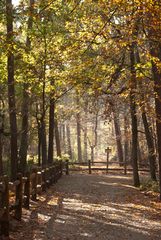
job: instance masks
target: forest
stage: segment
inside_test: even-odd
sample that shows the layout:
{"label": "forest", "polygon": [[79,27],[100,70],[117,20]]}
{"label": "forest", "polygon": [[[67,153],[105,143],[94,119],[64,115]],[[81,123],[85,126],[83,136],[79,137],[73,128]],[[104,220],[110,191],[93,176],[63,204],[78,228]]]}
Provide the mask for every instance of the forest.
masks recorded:
{"label": "forest", "polygon": [[8,175],[13,182],[20,171],[25,177],[26,172],[34,166],[45,167],[51,166],[55,161],[68,161],[72,163],[83,163],[106,160],[106,149],[110,148],[109,161],[117,161],[121,167],[125,164],[132,167],[133,185],[138,188],[141,184],[139,168],[146,168],[150,179],[158,185],[159,198],[161,201],[161,2],[156,0],[147,0],[143,1],[135,0],[45,0],[0,0],[0,175]]}

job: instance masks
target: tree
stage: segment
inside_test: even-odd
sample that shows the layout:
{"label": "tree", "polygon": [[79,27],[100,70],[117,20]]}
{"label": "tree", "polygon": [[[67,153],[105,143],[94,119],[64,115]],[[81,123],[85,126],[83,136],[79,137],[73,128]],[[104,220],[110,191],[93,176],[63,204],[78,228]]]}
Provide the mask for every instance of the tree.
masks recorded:
{"label": "tree", "polygon": [[[19,153],[20,163],[20,168],[23,173],[25,173],[26,169],[27,158],[28,144],[28,140],[29,122],[29,93],[28,95],[29,87],[29,80],[27,76],[27,70],[26,72],[26,76],[24,76],[25,79],[23,83],[23,91],[22,110],[22,117],[21,136],[21,140]],[[31,48],[31,40],[29,36],[31,29],[32,31],[33,21],[34,5],[35,1],[34,0],[30,0],[29,7],[29,14],[27,28],[28,26],[28,31],[26,41],[26,49],[27,53],[29,53]]]}
{"label": "tree", "polygon": [[14,70],[14,44],[13,39],[14,41],[13,22],[13,15],[12,0],[6,0],[6,8],[7,28],[7,42],[8,46],[7,61],[8,82],[8,98],[9,112],[10,122],[11,142],[11,178],[12,180],[16,178],[16,176],[18,165],[18,161],[17,154],[18,150],[17,141],[17,127],[16,110],[15,93],[15,89]]}

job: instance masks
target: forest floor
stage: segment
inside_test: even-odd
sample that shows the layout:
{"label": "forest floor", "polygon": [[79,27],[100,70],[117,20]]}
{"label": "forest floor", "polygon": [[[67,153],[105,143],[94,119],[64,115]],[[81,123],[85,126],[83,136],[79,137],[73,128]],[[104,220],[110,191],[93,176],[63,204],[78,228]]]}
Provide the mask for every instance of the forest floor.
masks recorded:
{"label": "forest floor", "polygon": [[11,239],[18,240],[78,240],[128,240],[161,240],[161,203],[158,201],[156,196],[148,195],[140,191],[132,186],[132,180],[131,175],[126,175],[128,176],[111,174],[105,175],[95,174],[90,175],[84,174],[70,174],[72,175],[62,177],[57,184],[53,186],[45,193],[39,197],[39,201],[32,203],[30,211],[23,210],[23,219],[20,223],[15,220],[12,223]]}

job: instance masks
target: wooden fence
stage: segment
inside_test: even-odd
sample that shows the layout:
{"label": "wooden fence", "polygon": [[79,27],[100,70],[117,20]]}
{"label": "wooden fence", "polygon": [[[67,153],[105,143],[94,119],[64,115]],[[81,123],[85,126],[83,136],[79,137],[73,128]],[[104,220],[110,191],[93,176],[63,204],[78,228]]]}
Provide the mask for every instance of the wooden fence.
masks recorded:
{"label": "wooden fence", "polygon": [[[57,161],[52,166],[42,169],[34,167],[31,172],[26,173],[24,178],[20,172],[17,176],[17,179],[13,182],[9,182],[8,176],[4,176],[0,177],[0,236],[9,236],[9,232],[10,212],[14,210],[14,216],[17,220],[21,220],[22,214],[22,207],[29,209],[30,205],[30,200],[37,201],[37,195],[44,191],[53,184],[57,182],[59,178],[61,178],[64,169],[66,174],[69,175],[68,160],[64,163],[61,161]],[[14,198],[12,197],[10,193],[14,193]]]}
{"label": "wooden fence", "polygon": [[[73,162],[75,163],[69,162],[69,166],[68,172],[71,171],[88,171],[89,174],[92,174],[93,171],[105,171],[107,174],[109,171],[114,172],[121,171],[126,175],[128,171],[131,172],[133,171],[133,169],[129,167],[127,162],[121,162],[121,163],[114,161],[108,161],[96,162],[96,161],[92,163],[91,160],[88,160],[88,162],[78,163],[80,162]],[[144,172],[149,172],[149,169],[141,168],[138,170]],[[111,164],[119,165],[116,169],[116,167],[114,168],[110,167]],[[96,166],[96,164],[101,164],[101,166],[99,165]]]}

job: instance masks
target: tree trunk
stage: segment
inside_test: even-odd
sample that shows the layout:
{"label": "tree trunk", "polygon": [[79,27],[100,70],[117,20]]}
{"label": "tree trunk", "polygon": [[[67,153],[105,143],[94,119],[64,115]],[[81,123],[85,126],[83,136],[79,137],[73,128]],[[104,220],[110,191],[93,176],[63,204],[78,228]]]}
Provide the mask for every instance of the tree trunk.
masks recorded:
{"label": "tree trunk", "polygon": [[131,122],[132,130],[132,145],[131,154],[133,169],[133,174],[134,186],[136,187],[140,186],[140,181],[138,171],[138,160],[137,156],[138,138],[137,121],[136,108],[135,96],[136,84],[136,75],[135,64],[134,43],[132,43],[130,54],[131,70],[131,79],[130,83],[131,87],[130,96],[130,102],[131,116],[132,124]]}
{"label": "tree trunk", "polygon": [[84,162],[87,162],[88,160],[88,153],[87,149],[88,147],[87,142],[88,144],[87,137],[87,127],[85,122],[84,135]]}
{"label": "tree trunk", "polygon": [[[159,164],[159,177],[160,195],[160,201],[161,199],[161,72],[158,68],[155,62],[153,60],[152,65],[152,70],[154,78],[155,90],[155,103],[156,117],[156,121],[157,139],[158,152]],[[157,57],[161,62],[161,44],[159,43],[151,47],[151,53],[153,57]]]}
{"label": "tree trunk", "polygon": [[68,122],[66,125],[66,128],[67,138],[68,150],[68,154],[70,158],[71,160],[72,158],[72,153],[71,140],[70,127]]}
{"label": "tree trunk", "polygon": [[124,118],[124,161],[126,164],[129,160],[129,151],[128,136],[128,118],[126,114],[126,113],[125,111]]}
{"label": "tree trunk", "polygon": [[138,142],[137,151],[138,165],[138,166],[142,166],[143,160],[142,156],[141,147],[139,141]]}
{"label": "tree trunk", "polygon": [[156,175],[156,158],[154,144],[151,132],[150,133],[149,125],[147,119],[146,113],[144,112],[142,112],[142,118],[144,126],[146,138],[148,148],[149,158],[150,170],[151,178],[154,182],[155,181],[157,180]]}
{"label": "tree trunk", "polygon": [[82,154],[81,139],[81,132],[80,117],[80,113],[77,113],[76,116],[77,130],[77,146],[78,158],[78,162],[80,162],[81,164],[82,160]]}
{"label": "tree trunk", "polygon": [[27,84],[24,83],[23,95],[22,112],[22,119],[21,134],[21,138],[19,154],[20,162],[20,169],[23,174],[25,173],[26,169],[27,159],[28,141],[28,120],[29,110],[28,112],[29,97],[27,92],[28,86],[27,88]]}
{"label": "tree trunk", "polygon": [[60,139],[58,127],[58,122],[56,118],[55,119],[55,136],[56,146],[57,156],[60,157],[61,157],[61,150]]}
{"label": "tree trunk", "polygon": [[0,112],[0,176],[4,175],[3,174],[3,144],[4,146],[3,141],[4,126],[4,119],[3,106],[0,106],[1,107]]}
{"label": "tree trunk", "polygon": [[42,166],[46,166],[47,162],[47,150],[46,135],[46,126],[44,118],[41,123],[41,139],[42,153]]}
{"label": "tree trunk", "polygon": [[63,122],[62,127],[62,150],[65,155],[66,153],[66,132],[65,125]]}
{"label": "tree trunk", "polygon": [[41,166],[41,125],[38,121],[38,165]]}
{"label": "tree trunk", "polygon": [[115,109],[113,112],[114,120],[115,134],[116,138],[117,148],[118,158],[120,166],[122,165],[123,159],[123,151],[121,139],[121,133],[119,120],[115,111]]}
{"label": "tree trunk", "polygon": [[[23,84],[23,93],[22,112],[22,119],[21,134],[21,138],[19,154],[20,162],[20,168],[22,173],[25,173],[26,169],[27,160],[28,142],[28,136],[29,114],[29,107],[28,109],[29,102],[29,98],[28,89],[29,85],[28,83],[28,79],[24,79],[26,80]],[[34,5],[35,0],[30,0],[29,13],[28,26],[28,28],[29,32],[32,28],[33,24],[33,17],[32,17]],[[29,36],[27,36],[26,42],[26,46],[28,53],[30,50],[31,46],[31,42]]]}
{"label": "tree trunk", "polygon": [[8,82],[8,98],[9,112],[10,124],[11,140],[10,138],[11,144],[11,179],[13,180],[16,178],[17,174],[18,163],[17,152],[18,148],[17,143],[17,126],[16,111],[15,94],[15,90],[14,71],[14,67],[13,40],[13,17],[12,0],[6,0],[6,7],[7,27],[7,41],[8,47],[7,62]]}
{"label": "tree trunk", "polygon": [[3,174],[3,157],[2,159],[3,151],[3,146],[2,141],[3,143],[2,137],[2,133],[0,128],[0,176],[4,175]]}
{"label": "tree trunk", "polygon": [[88,160],[88,149],[87,151],[88,147],[87,130],[87,110],[88,102],[86,99],[85,103],[84,110],[85,117],[84,115],[84,150],[83,154],[84,162],[87,162]]}
{"label": "tree trunk", "polygon": [[54,110],[55,106],[53,97],[51,97],[50,102],[49,117],[49,133],[48,148],[48,163],[50,166],[53,162],[54,145]]}
{"label": "tree trunk", "polygon": [[[148,148],[149,160],[150,169],[151,179],[154,181],[156,181],[156,159],[155,148],[153,140],[153,136],[150,130],[149,124],[147,118],[144,106],[141,106],[142,114],[142,119],[145,131],[145,134]],[[139,51],[137,45],[136,46],[136,59],[137,63],[140,63],[140,56]],[[141,96],[141,101],[144,102],[145,102],[144,95],[143,93]],[[141,81],[139,84],[139,86],[141,89],[143,88],[142,83]]]}
{"label": "tree trunk", "polygon": [[91,162],[93,166],[94,163],[94,146],[90,146],[91,150]]}

